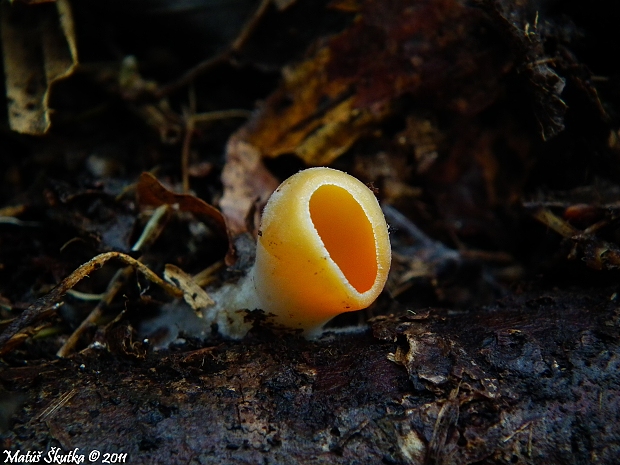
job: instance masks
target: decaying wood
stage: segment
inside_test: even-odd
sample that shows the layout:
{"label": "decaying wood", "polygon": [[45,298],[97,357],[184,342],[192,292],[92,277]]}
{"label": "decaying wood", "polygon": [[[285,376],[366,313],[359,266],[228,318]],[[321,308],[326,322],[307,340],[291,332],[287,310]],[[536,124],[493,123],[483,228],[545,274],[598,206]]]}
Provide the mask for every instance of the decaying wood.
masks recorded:
{"label": "decaying wood", "polygon": [[242,342],[221,341],[209,347],[193,347],[145,358],[135,347],[111,357],[107,350],[93,348],[71,360],[60,360],[35,368],[10,368],[0,375],[4,384],[29,391],[28,399],[15,417],[12,430],[3,436],[5,448],[37,451],[55,446],[87,453],[92,449],[127,453],[131,464],[201,463],[358,464],[491,464],[543,464],[614,463],[620,454],[620,311],[614,289],[533,292],[505,299],[487,308],[458,313],[434,309],[427,314],[380,318],[373,323],[371,334],[340,336],[314,343],[290,336],[275,337],[259,327]]}
{"label": "decaying wood", "polygon": [[[118,0],[114,2],[55,2],[74,7],[81,61],[76,73],[58,82],[15,79],[21,66],[36,71],[41,65],[7,45],[30,39],[16,14],[2,32],[8,110],[13,87],[28,93],[18,103],[46,136],[36,140],[5,131],[0,150],[0,388],[0,451],[47,451],[51,449],[128,453],[125,463],[148,464],[616,464],[620,455],[620,315],[617,268],[620,261],[620,147],[617,46],[610,7],[546,0],[255,0],[233,1],[237,13],[243,4],[254,14],[239,23],[232,41],[197,60],[197,43],[210,43],[217,27],[192,29],[194,9],[178,12],[175,1],[152,8]],[[199,309],[209,298],[199,286],[236,278],[250,266],[261,208],[279,181],[304,165],[334,164],[376,188],[392,228],[392,277],[384,295],[364,316],[375,316],[366,333],[341,333],[312,342],[290,335],[275,334],[260,321],[244,340],[222,340],[215,331],[200,342],[183,333],[197,318],[190,308],[163,302],[160,286]],[[175,212],[170,219],[133,245],[145,213],[155,207]],[[2,10],[55,12],[53,2],[4,2]],[[98,268],[114,257],[127,267],[127,283]],[[140,326],[157,312],[174,315],[151,332]],[[164,29],[148,27],[157,11],[166,11]],[[104,293],[102,304],[84,304],[80,296]],[[174,284],[184,282],[184,292],[158,278],[165,272]],[[335,326],[357,321],[355,314],[341,317]],[[59,25],[70,46],[74,35]],[[53,95],[51,112],[42,94]],[[135,261],[138,249],[149,266]]]}

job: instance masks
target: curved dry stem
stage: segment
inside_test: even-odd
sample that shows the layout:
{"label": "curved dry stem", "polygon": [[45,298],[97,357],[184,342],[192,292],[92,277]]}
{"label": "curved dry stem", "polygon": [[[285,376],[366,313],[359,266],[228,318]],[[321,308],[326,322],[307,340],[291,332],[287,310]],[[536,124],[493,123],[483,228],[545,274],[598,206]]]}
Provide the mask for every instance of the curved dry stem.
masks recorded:
{"label": "curved dry stem", "polygon": [[76,285],[84,278],[100,268],[109,260],[116,259],[142,273],[147,279],[163,288],[167,293],[176,298],[183,298],[183,291],[166,282],[141,262],[125,254],[118,252],[108,252],[99,255],[80,266],[51,291],[31,305],[0,334],[0,355],[8,351],[6,343],[19,332],[49,312],[56,310],[56,305],[70,289]]}

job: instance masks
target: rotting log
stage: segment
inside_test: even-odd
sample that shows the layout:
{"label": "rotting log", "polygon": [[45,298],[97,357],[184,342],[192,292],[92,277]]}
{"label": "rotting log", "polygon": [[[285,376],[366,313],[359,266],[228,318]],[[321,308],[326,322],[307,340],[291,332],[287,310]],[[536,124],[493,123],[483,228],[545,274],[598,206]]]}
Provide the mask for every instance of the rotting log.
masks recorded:
{"label": "rotting log", "polygon": [[0,379],[9,393],[27,393],[26,399],[11,420],[11,429],[1,436],[4,450],[48,450],[54,446],[87,454],[92,450],[128,453],[128,464],[220,464],[224,463],[315,464],[491,464],[548,464],[615,463],[620,454],[620,308],[614,288],[525,291],[481,309],[461,313],[432,308],[428,314],[376,318],[371,332],[361,335],[337,336],[314,343],[292,336],[277,337],[259,328],[240,342],[219,341],[210,347],[194,347],[149,354],[130,348],[122,355],[102,349],[91,349],[71,358],[37,366],[4,368]]}

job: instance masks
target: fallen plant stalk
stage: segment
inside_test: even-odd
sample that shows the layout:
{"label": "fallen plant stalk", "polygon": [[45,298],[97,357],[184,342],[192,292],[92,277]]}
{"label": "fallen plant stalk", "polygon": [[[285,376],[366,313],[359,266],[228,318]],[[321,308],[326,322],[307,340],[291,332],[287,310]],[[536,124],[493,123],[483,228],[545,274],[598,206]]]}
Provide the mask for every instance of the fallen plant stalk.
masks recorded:
{"label": "fallen plant stalk", "polygon": [[51,291],[39,299],[29,307],[6,328],[0,335],[0,355],[4,354],[7,342],[22,330],[38,319],[44,316],[50,311],[54,311],[58,307],[57,303],[63,298],[66,293],[84,278],[100,268],[108,261],[114,259],[118,260],[140,272],[150,281],[162,287],[167,293],[176,298],[183,298],[183,291],[168,283],[142,263],[128,255],[118,252],[107,252],[97,256],[80,266]]}

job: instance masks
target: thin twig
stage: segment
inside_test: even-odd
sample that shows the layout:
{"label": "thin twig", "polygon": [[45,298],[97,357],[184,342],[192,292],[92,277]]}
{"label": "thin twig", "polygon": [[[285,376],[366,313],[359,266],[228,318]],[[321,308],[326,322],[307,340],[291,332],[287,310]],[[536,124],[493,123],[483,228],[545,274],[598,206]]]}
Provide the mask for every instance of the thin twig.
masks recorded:
{"label": "thin twig", "polygon": [[[117,271],[109,283],[106,291],[100,301],[85,319],[81,323],[57,352],[57,357],[65,357],[73,350],[83,333],[97,322],[102,315],[105,308],[110,305],[113,300],[123,287],[133,271],[133,267],[127,267]],[[134,251],[142,250],[152,244],[161,233],[167,220],[170,209],[169,205],[165,204],[158,207],[154,212],[132,249]]]}
{"label": "thin twig", "polygon": [[40,413],[35,418],[36,421],[42,421],[47,419],[48,417],[56,412],[63,406],[73,398],[78,391],[78,389],[74,388],[69,391],[51,401],[47,407]]}
{"label": "thin twig", "polygon": [[69,337],[64,343],[62,347],[57,352],[57,356],[63,358],[67,356],[73,349],[84,332],[95,324],[103,314],[103,310],[109,305],[123,287],[126,281],[130,276],[133,270],[130,266],[117,271],[110,282],[106,291],[103,297],[100,301]]}
{"label": "thin twig", "polygon": [[38,300],[29,307],[6,328],[0,335],[0,353],[3,353],[4,346],[8,340],[24,328],[28,326],[51,310],[55,310],[56,304],[63,298],[67,291],[77,285],[81,280],[102,267],[108,261],[114,259],[119,260],[129,266],[142,273],[147,279],[163,288],[167,293],[176,298],[183,298],[183,291],[168,283],[162,279],[145,265],[128,255],[118,252],[108,252],[99,255],[90,260],[79,267],[47,294]]}
{"label": "thin twig", "polygon": [[183,193],[189,193],[189,164],[191,145],[191,140],[193,136],[195,128],[197,124],[211,122],[224,119],[235,118],[247,118],[251,115],[251,111],[240,109],[233,109],[209,112],[197,114],[194,113],[194,105],[190,105],[190,114],[185,119],[185,133],[183,142],[181,158],[182,166],[182,177]]}
{"label": "thin twig", "polygon": [[271,0],[263,0],[248,22],[244,26],[240,33],[231,46],[231,50],[234,52],[239,51],[243,47],[250,37],[260,22],[270,4],[271,4]]}
{"label": "thin twig", "polygon": [[235,118],[246,118],[250,117],[252,113],[250,110],[240,109],[231,109],[227,110],[214,111],[208,112],[195,114],[191,116],[195,125],[199,123],[211,122],[224,119]]}
{"label": "thin twig", "polygon": [[225,266],[224,260],[219,260],[221,261],[216,262],[193,276],[193,279],[199,287],[204,287],[211,283],[215,278],[215,273]]}
{"label": "thin twig", "polygon": [[196,79],[200,75],[213,68],[228,61],[231,57],[243,47],[260,22],[272,1],[270,0],[263,0],[252,16],[246,23],[237,37],[228,48],[217,55],[202,62],[189,70],[178,79],[160,88],[156,93],[156,98],[160,99],[181,88],[187,85]]}
{"label": "thin twig", "polygon": [[191,139],[193,135],[194,129],[194,121],[191,116],[186,118],[185,129],[185,133],[183,141],[181,159],[182,182],[183,188],[183,193],[189,193],[189,163],[191,144]]}
{"label": "thin twig", "polygon": [[566,238],[573,237],[579,235],[581,232],[564,220],[560,218],[547,209],[543,208],[541,209],[537,209],[532,215],[534,218],[542,223],[546,226],[562,236]]}
{"label": "thin twig", "polygon": [[102,300],[105,294],[100,294],[86,293],[74,290],[75,289],[69,289],[67,292],[70,296],[78,300],[89,301],[98,301]]}
{"label": "thin twig", "polygon": [[155,97],[159,99],[163,98],[193,81],[199,76],[209,70],[225,62],[229,59],[231,52],[230,48],[213,57],[201,62],[197,65],[189,70],[175,81],[168,84],[162,87],[155,93]]}
{"label": "thin twig", "polygon": [[164,228],[167,223],[171,209],[170,205],[166,204],[163,204],[155,209],[151,217],[147,223],[141,235],[131,249],[135,252],[143,250],[153,244],[155,240],[159,237]]}

